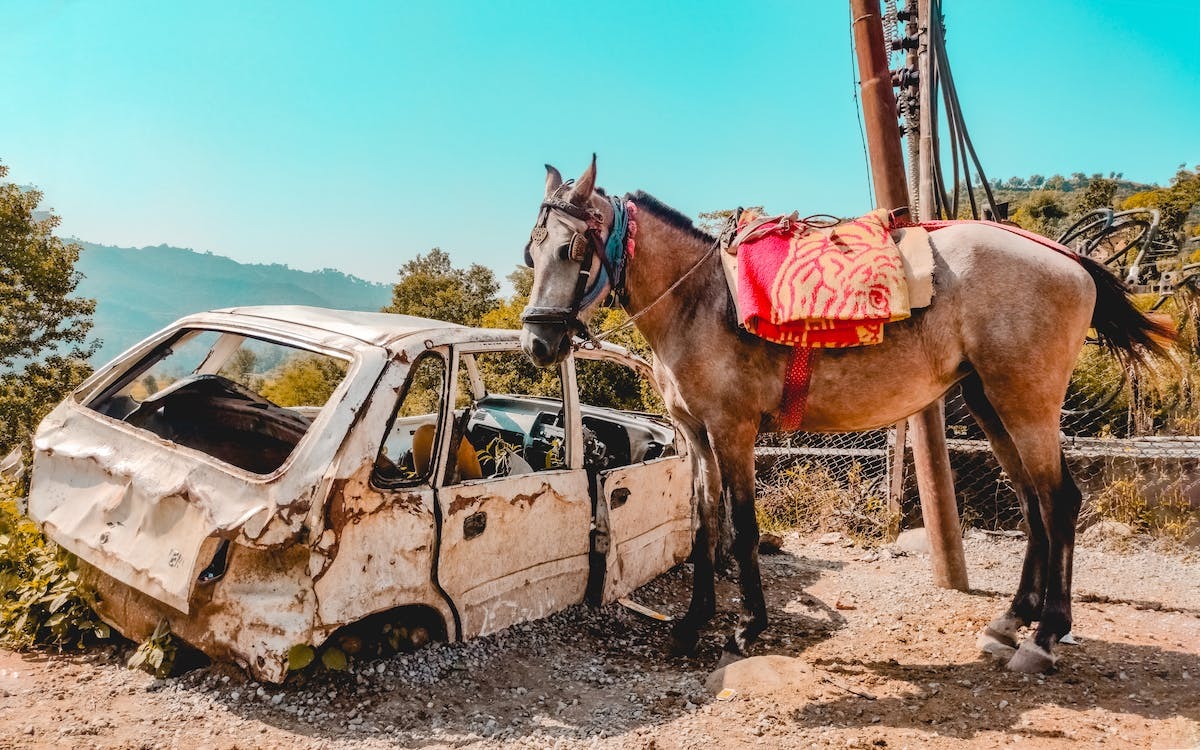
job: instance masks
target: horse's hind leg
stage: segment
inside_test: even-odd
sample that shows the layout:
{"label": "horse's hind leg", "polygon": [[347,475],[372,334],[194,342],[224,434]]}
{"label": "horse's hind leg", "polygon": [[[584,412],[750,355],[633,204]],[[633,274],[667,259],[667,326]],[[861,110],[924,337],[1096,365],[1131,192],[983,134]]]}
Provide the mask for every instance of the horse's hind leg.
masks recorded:
{"label": "horse's hind leg", "polygon": [[1007,664],[1011,670],[1026,672],[1041,672],[1053,666],[1056,660],[1053,651],[1055,644],[1072,629],[1071,586],[1075,532],[1082,496],[1069,473],[1064,456],[1059,445],[1056,466],[1045,470],[1040,487],[1047,488],[1039,493],[1041,516],[1049,536],[1049,552],[1044,601],[1038,626],[1032,638],[1022,643],[1017,652]]}
{"label": "horse's hind leg", "polygon": [[1019,630],[1041,616],[1049,542],[1040,514],[1036,492],[1010,436],[984,393],[979,375],[972,375],[962,382],[962,393],[965,402],[987,437],[999,463],[1010,479],[1029,530],[1020,580],[1015,596],[1006,611],[991,621],[978,636],[978,645],[986,653],[1005,658],[1011,657],[1017,648],[1017,635]]}
{"label": "horse's hind leg", "polygon": [[[1061,382],[1050,373],[1025,373],[1031,377],[999,377],[990,382],[986,374],[982,374],[984,393],[1017,451],[1032,493],[1029,500],[1037,499],[1037,512],[1031,507],[1026,511],[1030,526],[1030,550],[1044,560],[1040,613],[1033,615],[1037,602],[1037,562],[1026,559],[1029,581],[1023,573],[1021,594],[1028,595],[1027,607],[1018,616],[1029,614],[1037,617],[1039,624],[1033,638],[1023,642],[1008,663],[1010,670],[1041,673],[1054,665],[1053,647],[1071,628],[1070,594],[1075,527],[1082,496],[1068,472],[1062,452],[1059,430],[1059,410],[1069,371],[1061,374]],[[1035,537],[1035,524],[1038,520],[1043,539]]]}

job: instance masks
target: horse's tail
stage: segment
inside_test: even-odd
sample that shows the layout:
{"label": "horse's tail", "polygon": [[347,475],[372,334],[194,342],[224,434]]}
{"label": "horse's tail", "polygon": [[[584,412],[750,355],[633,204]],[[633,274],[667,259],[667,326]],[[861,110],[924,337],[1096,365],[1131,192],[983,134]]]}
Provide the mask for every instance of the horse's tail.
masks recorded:
{"label": "horse's tail", "polygon": [[1173,319],[1167,314],[1140,311],[1133,303],[1127,286],[1098,261],[1082,255],[1077,259],[1092,278],[1096,288],[1096,298],[1091,323],[1101,344],[1125,362],[1145,364],[1152,358],[1169,358],[1168,352],[1178,335]]}

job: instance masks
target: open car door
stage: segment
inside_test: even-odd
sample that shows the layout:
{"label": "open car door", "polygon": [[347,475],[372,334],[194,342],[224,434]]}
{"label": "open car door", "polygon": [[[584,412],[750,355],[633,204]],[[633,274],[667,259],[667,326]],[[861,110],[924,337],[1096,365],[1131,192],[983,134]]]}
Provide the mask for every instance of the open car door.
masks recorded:
{"label": "open car door", "polygon": [[611,603],[687,559],[693,539],[693,486],[690,460],[679,450],[673,427],[664,415],[661,400],[645,365],[601,350],[581,351],[574,356],[575,376],[579,397],[585,449],[600,444],[603,456],[596,459],[603,468],[597,473],[597,528],[607,531],[606,557],[601,601]]}

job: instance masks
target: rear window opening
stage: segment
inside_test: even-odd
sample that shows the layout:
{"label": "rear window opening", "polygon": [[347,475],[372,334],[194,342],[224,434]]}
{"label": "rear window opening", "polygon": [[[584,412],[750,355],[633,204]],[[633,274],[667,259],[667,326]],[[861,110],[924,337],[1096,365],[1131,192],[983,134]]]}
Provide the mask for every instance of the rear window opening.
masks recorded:
{"label": "rear window opening", "polygon": [[268,474],[281,467],[348,372],[348,360],[283,344],[216,330],[187,329],[160,345],[86,405],[90,408],[253,473]]}

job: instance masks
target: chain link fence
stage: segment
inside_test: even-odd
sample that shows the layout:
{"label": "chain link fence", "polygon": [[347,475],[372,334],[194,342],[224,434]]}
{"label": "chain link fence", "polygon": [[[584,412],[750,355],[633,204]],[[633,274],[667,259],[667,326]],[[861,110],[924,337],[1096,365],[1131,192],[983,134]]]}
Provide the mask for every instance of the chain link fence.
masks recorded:
{"label": "chain link fence", "polygon": [[[1196,348],[1196,298],[1190,297],[1163,307],[1183,324],[1175,364],[1128,371],[1096,344],[1087,344],[1078,361],[1062,414],[1063,445],[1068,465],[1084,496],[1081,528],[1103,519],[1123,522],[1136,531],[1186,536],[1200,523],[1200,359]],[[890,531],[889,497],[899,499],[900,529],[921,525],[919,499],[910,449],[897,461],[894,428],[858,433],[822,434],[761,434],[758,444],[760,522],[768,529],[840,530],[865,539],[885,539]],[[962,526],[994,530],[1018,529],[1022,519],[1018,498],[1006,473],[1001,469],[983,433],[969,413],[957,388],[946,397],[947,439]]]}

